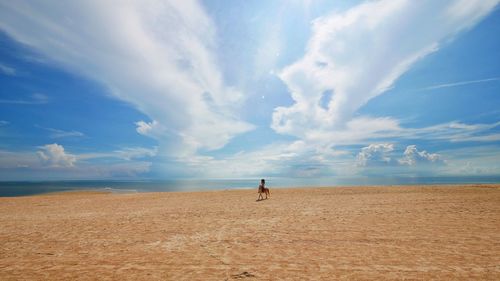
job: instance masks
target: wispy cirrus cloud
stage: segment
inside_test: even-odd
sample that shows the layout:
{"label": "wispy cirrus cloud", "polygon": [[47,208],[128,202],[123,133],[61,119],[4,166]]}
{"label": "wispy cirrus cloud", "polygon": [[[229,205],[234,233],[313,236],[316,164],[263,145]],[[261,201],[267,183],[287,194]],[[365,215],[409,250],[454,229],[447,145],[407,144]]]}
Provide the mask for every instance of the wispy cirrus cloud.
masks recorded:
{"label": "wispy cirrus cloud", "polygon": [[450,83],[445,83],[434,85],[420,89],[422,91],[439,89],[444,88],[455,87],[481,83],[491,82],[500,81],[500,77],[493,77],[495,78],[491,78],[472,80],[462,81]]}
{"label": "wispy cirrus cloud", "polygon": [[326,131],[319,130],[308,132],[305,137],[308,142],[334,146],[339,145],[368,144],[381,141],[394,140],[431,140],[449,142],[491,142],[497,140],[498,134],[494,130],[500,126],[500,122],[485,124],[469,124],[458,121],[454,121],[423,127],[405,127],[399,120],[388,117],[355,117],[346,123],[344,127],[330,131]]}
{"label": "wispy cirrus cloud", "polygon": [[2,63],[0,63],[0,73],[11,76],[15,76],[17,73],[16,69],[10,66],[6,65]]}
{"label": "wispy cirrus cloud", "polygon": [[59,138],[66,138],[70,137],[71,138],[80,137],[84,137],[85,135],[84,133],[74,130],[67,131],[53,128],[45,127],[37,125],[34,126],[36,127],[45,130],[49,132],[50,132],[50,138],[58,139]]}
{"label": "wispy cirrus cloud", "polygon": [[454,142],[495,142],[500,141],[500,133],[494,133],[490,134],[474,136],[470,136],[458,137],[451,140]]}
{"label": "wispy cirrus cloud", "polygon": [[[43,55],[43,59],[100,82],[117,98],[126,101],[149,117],[135,122],[137,133],[158,140],[159,148],[129,147],[103,153],[71,154],[76,156],[75,166],[95,160],[106,161],[110,158],[140,163],[135,171],[149,171],[149,158],[167,155],[167,169],[179,168],[182,172],[212,177],[272,174],[313,176],[351,173],[356,161],[356,153],[335,149],[341,145],[369,145],[403,139],[489,142],[498,140],[498,136],[489,132],[498,125],[449,122],[421,128],[408,128],[399,120],[389,117],[358,116],[357,112],[362,106],[394,85],[395,81],[418,61],[439,50],[442,45],[473,26],[493,10],[498,0],[431,1],[389,0],[364,2],[346,11],[329,14],[313,21],[312,34],[303,57],[279,71],[279,76],[288,88],[293,101],[292,106],[277,106],[274,112],[271,126],[277,134],[292,135],[293,141],[279,143],[273,142],[251,151],[243,150],[232,155],[210,154],[214,150],[222,148],[236,136],[251,130],[255,127],[240,118],[239,111],[245,104],[246,95],[226,82],[217,58],[217,31],[212,20],[198,1],[165,1],[148,0],[123,2],[119,4],[102,1],[74,1],[62,3],[18,1],[0,1],[0,29],[16,40],[36,50]],[[267,31],[256,54],[252,71],[258,76],[277,66],[277,53],[288,46],[278,36],[283,31],[278,24]],[[427,90],[494,81],[483,79],[429,86]],[[52,134],[55,138],[76,136],[81,132],[53,129]],[[30,99],[2,100],[12,104],[29,104]],[[377,147],[365,151],[364,160],[375,155]],[[423,151],[412,149],[414,158]],[[385,164],[382,152],[378,164]]]}
{"label": "wispy cirrus cloud", "polygon": [[49,100],[48,96],[45,95],[40,93],[35,93],[26,98],[20,99],[0,99],[0,104],[29,105],[46,104],[50,101]]}
{"label": "wispy cirrus cloud", "polygon": [[76,159],[83,160],[87,160],[103,158],[112,158],[130,161],[131,160],[149,158],[156,156],[158,153],[158,147],[149,148],[143,147],[125,147],[120,149],[108,152],[93,153],[89,153],[79,154]]}
{"label": "wispy cirrus cloud", "polygon": [[[481,134],[483,140],[497,124],[467,124],[456,121],[418,128],[406,128],[399,120],[389,117],[356,116],[356,111],[368,101],[390,89],[396,80],[408,70],[414,63],[439,50],[442,44],[453,39],[461,32],[470,28],[491,12],[499,1],[449,1],[445,2],[425,1],[373,1],[362,3],[342,13],[336,13],[314,20],[313,31],[305,54],[301,59],[283,69],[278,75],[288,88],[294,104],[287,107],[276,107],[271,126],[277,133],[295,136],[300,139],[289,143],[275,144],[224,158],[200,157],[188,163],[200,173],[212,173],[212,167],[231,167],[231,174],[239,175],[264,173],[268,171],[278,171],[282,174],[294,175],[314,171],[316,175],[335,174],[340,169],[346,174],[351,173],[356,163],[399,166],[399,157],[388,157],[394,150],[392,144],[370,147],[375,141],[402,140],[432,140],[453,142],[468,136],[471,141]],[[335,154],[334,146],[367,144],[366,152],[359,157],[348,152]],[[438,154],[409,149],[406,163],[412,163]]]}
{"label": "wispy cirrus cloud", "polygon": [[107,1],[72,1],[63,3],[19,1],[14,2],[4,1],[0,4],[0,29],[16,40],[35,49],[52,61],[74,72],[82,74],[105,85],[114,96],[131,104],[157,122],[158,126],[151,127],[149,135],[155,137],[168,155],[194,154],[198,149],[220,149],[236,135],[251,130],[255,127],[238,117],[238,109],[244,100],[244,94],[226,84],[215,57],[216,41],[216,29],[211,19],[197,1],[164,1],[150,0],[122,2],[118,5]]}
{"label": "wispy cirrus cloud", "polygon": [[[309,41],[305,55],[299,60],[283,69],[279,75],[286,84],[295,103],[288,107],[277,107],[273,115],[272,127],[277,133],[293,135],[305,139],[317,135],[326,135],[331,132],[345,131],[346,125],[353,121],[354,113],[370,100],[391,88],[395,81],[415,63],[431,53],[438,51],[442,43],[451,40],[459,33],[473,26],[492,11],[497,4],[498,0],[484,1],[417,1],[386,1],[365,2],[342,13],[335,13],[315,20],[313,24],[313,34]],[[380,128],[381,131],[394,128],[393,122],[386,122],[389,128]],[[335,133],[331,139],[335,141]]]}
{"label": "wispy cirrus cloud", "polygon": [[403,138],[431,140],[440,140],[452,142],[470,142],[474,141],[481,142],[496,141],[499,133],[491,132],[500,126],[500,122],[490,123],[492,124],[468,124],[457,121],[453,121],[445,123],[421,128],[403,128],[394,135]]}

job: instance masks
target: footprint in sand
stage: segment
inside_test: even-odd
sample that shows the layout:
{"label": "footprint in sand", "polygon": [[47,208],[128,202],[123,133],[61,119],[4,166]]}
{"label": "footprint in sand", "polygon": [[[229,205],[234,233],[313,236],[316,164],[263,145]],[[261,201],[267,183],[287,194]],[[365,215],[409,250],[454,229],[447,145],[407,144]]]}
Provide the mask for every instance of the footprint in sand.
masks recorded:
{"label": "footprint in sand", "polygon": [[249,277],[255,277],[255,275],[245,271],[243,272],[238,274],[232,275],[232,278],[235,279],[241,279]]}

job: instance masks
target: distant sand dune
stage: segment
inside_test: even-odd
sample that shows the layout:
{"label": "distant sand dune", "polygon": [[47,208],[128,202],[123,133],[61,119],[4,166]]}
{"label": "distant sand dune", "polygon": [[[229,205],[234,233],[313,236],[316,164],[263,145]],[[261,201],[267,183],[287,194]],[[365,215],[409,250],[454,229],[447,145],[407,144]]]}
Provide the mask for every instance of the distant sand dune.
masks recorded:
{"label": "distant sand dune", "polygon": [[78,192],[14,198],[0,198],[0,280],[100,280],[105,279],[126,280],[312,280],[353,279],[425,279],[500,280],[500,185],[461,186],[350,187],[344,188],[271,189],[272,198],[258,202],[256,190],[122,194]]}

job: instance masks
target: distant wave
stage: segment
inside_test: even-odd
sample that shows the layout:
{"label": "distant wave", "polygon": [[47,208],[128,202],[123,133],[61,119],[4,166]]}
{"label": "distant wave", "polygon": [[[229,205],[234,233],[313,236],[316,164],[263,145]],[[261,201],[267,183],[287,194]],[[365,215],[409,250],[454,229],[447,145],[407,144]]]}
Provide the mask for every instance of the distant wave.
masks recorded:
{"label": "distant wave", "polygon": [[115,193],[119,194],[134,193],[138,193],[138,190],[136,189],[120,189],[108,187],[105,187],[101,189],[107,192]]}

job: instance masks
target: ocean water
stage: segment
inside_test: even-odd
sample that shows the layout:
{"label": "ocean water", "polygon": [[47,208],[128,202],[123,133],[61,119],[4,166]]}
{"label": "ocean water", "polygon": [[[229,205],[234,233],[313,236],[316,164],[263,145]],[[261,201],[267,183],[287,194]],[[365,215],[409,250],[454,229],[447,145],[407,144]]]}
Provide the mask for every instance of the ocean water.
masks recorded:
{"label": "ocean water", "polygon": [[[257,178],[253,179],[218,179],[190,180],[186,179],[178,180],[158,180],[128,181],[82,180],[52,181],[20,181],[14,182],[0,181],[0,197],[22,196],[54,192],[85,190],[108,191],[118,193],[151,192],[192,191],[233,189],[249,189],[258,187],[260,179]],[[389,185],[441,184],[463,184],[486,183],[500,183],[500,176],[485,176],[481,177],[422,177],[400,178],[295,178],[270,178],[266,179],[266,185],[271,188],[295,187],[346,186]]]}

